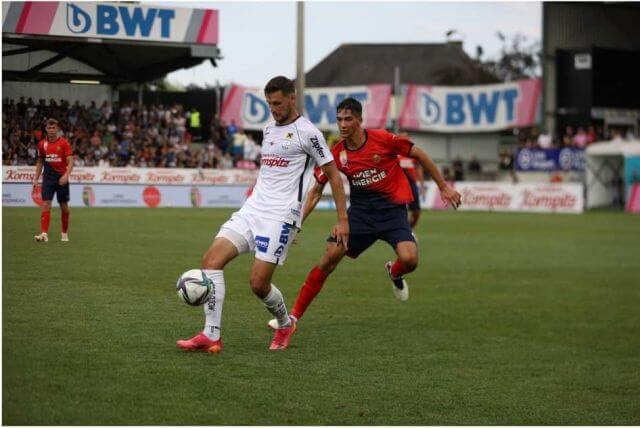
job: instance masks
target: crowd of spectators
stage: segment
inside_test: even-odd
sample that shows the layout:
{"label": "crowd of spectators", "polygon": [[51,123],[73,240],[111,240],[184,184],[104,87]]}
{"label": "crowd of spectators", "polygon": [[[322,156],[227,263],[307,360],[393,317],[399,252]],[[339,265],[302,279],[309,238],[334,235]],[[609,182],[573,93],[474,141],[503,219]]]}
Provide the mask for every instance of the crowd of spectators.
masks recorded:
{"label": "crowd of spectators", "polygon": [[251,136],[238,129],[233,123],[227,126],[215,118],[211,125],[211,139],[202,143],[194,144],[192,136],[200,134],[200,128],[194,127],[190,119],[196,109],[187,109],[178,104],[172,106],[157,104],[145,105],[138,109],[137,103],[110,103],[105,101],[99,106],[94,102],[83,106],[77,101],[72,104],[65,100],[39,100],[37,104],[30,98],[26,100],[22,97],[19,101],[3,99],[2,153],[4,165],[35,165],[37,156],[37,143],[44,138],[44,123],[49,118],[55,118],[60,122],[63,135],[72,145],[76,165],[80,166],[220,168],[257,168],[261,149]]}
{"label": "crowd of spectators", "polygon": [[611,128],[606,133],[602,126],[597,126],[593,124],[585,127],[569,125],[559,132],[551,133],[537,127],[520,129],[518,132],[518,143],[520,147],[529,148],[541,148],[545,149],[570,147],[583,149],[593,143],[598,141],[619,140],[630,140],[637,139],[631,128],[623,132],[621,129]]}

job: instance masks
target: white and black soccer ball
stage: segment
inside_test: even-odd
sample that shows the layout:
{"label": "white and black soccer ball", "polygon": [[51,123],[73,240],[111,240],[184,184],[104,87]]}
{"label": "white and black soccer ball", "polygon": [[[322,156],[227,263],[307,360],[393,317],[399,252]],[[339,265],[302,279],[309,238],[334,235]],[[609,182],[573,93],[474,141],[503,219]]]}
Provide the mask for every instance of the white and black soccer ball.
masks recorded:
{"label": "white and black soccer ball", "polygon": [[179,278],[176,285],[176,290],[179,298],[184,302],[192,306],[199,306],[204,304],[209,298],[213,291],[213,281],[206,277],[203,271],[199,269],[192,269],[182,274]]}

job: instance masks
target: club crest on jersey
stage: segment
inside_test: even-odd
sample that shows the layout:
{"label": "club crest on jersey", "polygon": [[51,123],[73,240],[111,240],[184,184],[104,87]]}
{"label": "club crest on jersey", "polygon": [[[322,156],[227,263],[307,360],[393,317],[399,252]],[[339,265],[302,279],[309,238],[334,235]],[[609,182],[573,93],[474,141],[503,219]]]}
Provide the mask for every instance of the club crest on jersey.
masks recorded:
{"label": "club crest on jersey", "polygon": [[340,161],[343,166],[347,166],[348,162],[347,152],[344,150],[342,150],[339,155],[339,157]]}
{"label": "club crest on jersey", "polygon": [[381,158],[378,154],[374,154],[372,157],[372,160],[374,164],[377,164],[381,159]]}
{"label": "club crest on jersey", "polygon": [[287,139],[291,139],[293,136],[293,132],[288,132],[290,133],[287,133],[286,137]]}

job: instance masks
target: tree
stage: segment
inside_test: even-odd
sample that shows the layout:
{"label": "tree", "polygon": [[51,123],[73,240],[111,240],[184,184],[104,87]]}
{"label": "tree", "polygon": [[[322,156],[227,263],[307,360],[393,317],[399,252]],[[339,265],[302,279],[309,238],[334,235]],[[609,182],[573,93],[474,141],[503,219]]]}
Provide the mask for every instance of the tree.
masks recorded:
{"label": "tree", "polygon": [[[539,40],[529,41],[527,36],[519,33],[512,36],[505,36],[502,32],[498,31],[496,35],[502,43],[501,53],[499,59],[492,59],[482,62],[483,66],[491,73],[497,77],[502,81],[512,81],[522,79],[537,77],[541,75],[541,45]],[[478,56],[479,61],[482,54],[482,47],[479,47]]]}

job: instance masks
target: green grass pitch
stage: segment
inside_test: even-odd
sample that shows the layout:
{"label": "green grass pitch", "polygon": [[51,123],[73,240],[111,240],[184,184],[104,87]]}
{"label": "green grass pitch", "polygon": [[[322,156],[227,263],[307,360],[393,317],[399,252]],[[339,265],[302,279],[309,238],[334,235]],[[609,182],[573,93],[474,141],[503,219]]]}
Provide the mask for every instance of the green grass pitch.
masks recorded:
{"label": "green grass pitch", "polygon": [[[222,329],[226,349],[220,356],[179,351],[175,339],[189,337],[203,327],[203,311],[180,303],[173,287],[180,272],[199,266],[202,254],[231,210],[183,209],[73,209],[69,244],[59,242],[59,209],[52,214],[51,242],[37,245],[31,237],[38,231],[39,214],[36,209],[2,209],[3,425],[245,425],[350,425],[512,424],[527,425],[640,425],[640,217],[617,213],[591,213],[579,216],[480,213],[424,212],[418,230],[421,265],[408,279],[412,296],[406,304],[395,301],[382,264],[393,257],[391,248],[379,242],[357,260],[344,259],[306,315],[288,350],[274,353],[267,350],[272,333],[265,328],[270,316],[247,285],[252,256],[238,257],[226,270],[227,291]],[[283,267],[278,269],[274,278],[290,308],[303,278],[324,250],[324,241],[335,217],[331,212],[315,212]]]}

